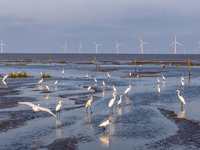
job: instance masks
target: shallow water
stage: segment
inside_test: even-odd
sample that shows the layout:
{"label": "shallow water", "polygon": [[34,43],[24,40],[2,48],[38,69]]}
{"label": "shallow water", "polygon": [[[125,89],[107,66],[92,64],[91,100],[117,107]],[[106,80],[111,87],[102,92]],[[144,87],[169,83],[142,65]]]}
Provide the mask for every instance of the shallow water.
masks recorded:
{"label": "shallow water", "polygon": [[[199,121],[198,109],[199,107],[200,71],[200,67],[191,67],[191,78],[188,77],[188,67],[184,66],[167,66],[163,71],[163,66],[150,64],[141,66],[137,65],[137,73],[142,72],[165,71],[165,72],[154,74],[139,74],[139,77],[129,77],[129,72],[134,73],[135,71],[134,65],[127,65],[129,60],[133,59],[133,57],[147,61],[187,61],[188,55],[165,55],[165,57],[160,55],[115,55],[115,57],[111,55],[96,55],[97,59],[100,63],[101,68],[106,69],[120,68],[117,70],[108,72],[112,78],[108,79],[107,73],[96,70],[94,64],[85,65],[76,63],[82,63],[94,61],[94,55],[77,55],[73,54],[69,55],[51,54],[52,58],[51,66],[48,62],[49,54],[35,55],[37,61],[24,65],[19,64],[19,62],[1,62],[0,75],[5,75],[12,72],[24,71],[35,77],[27,78],[6,79],[7,86],[0,84],[1,92],[1,96],[6,101],[0,100],[1,105],[7,106],[0,110],[0,122],[1,126],[0,137],[1,144],[0,149],[24,149],[28,148],[53,149],[53,146],[58,145],[63,146],[58,142],[61,140],[69,141],[71,139],[76,143],[74,148],[81,149],[135,149],[146,149],[145,145],[174,135],[179,128],[164,116],[160,112],[157,107],[172,110],[181,117]],[[46,112],[36,112],[34,119],[32,116],[32,110],[30,106],[16,103],[19,101],[29,101],[37,105],[38,103],[42,107],[48,108],[58,116],[54,117]],[[112,113],[111,114],[108,105],[113,93],[112,87],[114,84],[118,92]],[[85,104],[91,95],[94,97],[92,104],[92,115],[89,109],[87,114]],[[28,59],[32,58],[34,54],[13,54],[11,58],[19,60],[21,56]],[[40,72],[49,73],[54,78],[45,78],[41,85],[37,82],[40,80]],[[175,90],[180,90],[181,94],[185,99],[186,103],[181,111],[181,104],[179,99]],[[106,127],[106,131],[99,127],[99,123],[110,119],[110,124]],[[61,108],[61,112],[56,114],[55,108],[59,101],[64,101]],[[65,61],[69,61],[71,66],[54,62],[59,61],[64,58]],[[189,55],[191,61],[198,62],[199,58],[195,55]],[[120,65],[114,64],[105,64],[104,61],[118,61]],[[123,95],[122,103],[120,107],[116,104],[119,99],[120,95]],[[133,85],[127,96],[124,92],[129,85]],[[3,54],[2,56],[5,60],[9,60],[10,54]],[[183,88],[181,84],[180,79],[183,75],[185,84]],[[166,77],[166,81],[162,82],[162,74]],[[159,76],[161,82],[157,84],[157,76]],[[87,92],[87,86],[92,86],[91,90]],[[158,93],[157,87],[160,86],[161,92]],[[47,84],[50,89],[48,93],[46,89]],[[64,67],[65,72],[63,76],[61,73]],[[104,88],[101,81],[105,82],[106,86]],[[96,75],[97,83],[93,82]],[[54,84],[57,79],[59,84]],[[9,63],[15,65],[4,65]],[[45,60],[45,64],[40,61]],[[88,78],[85,78],[86,74],[88,74]],[[15,89],[16,93],[12,94]]]}

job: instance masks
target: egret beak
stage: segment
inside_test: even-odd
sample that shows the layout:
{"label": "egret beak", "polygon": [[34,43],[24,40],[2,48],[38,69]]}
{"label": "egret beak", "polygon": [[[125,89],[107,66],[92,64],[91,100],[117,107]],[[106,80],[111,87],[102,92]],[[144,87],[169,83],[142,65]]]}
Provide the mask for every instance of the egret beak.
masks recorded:
{"label": "egret beak", "polygon": [[179,90],[174,90],[177,91]]}
{"label": "egret beak", "polygon": [[60,101],[63,102],[65,101]]}

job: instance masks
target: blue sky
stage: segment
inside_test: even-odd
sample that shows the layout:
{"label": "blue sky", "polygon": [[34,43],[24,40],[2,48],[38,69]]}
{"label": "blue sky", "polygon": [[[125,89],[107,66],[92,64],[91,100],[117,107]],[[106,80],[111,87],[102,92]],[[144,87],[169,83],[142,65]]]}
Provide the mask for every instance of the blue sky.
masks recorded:
{"label": "blue sky", "polygon": [[[116,53],[115,45],[116,47],[115,38],[119,44],[124,44],[119,47],[119,53],[124,53],[139,54],[140,52],[139,48],[140,44],[139,37],[145,42],[150,43],[144,46],[144,54],[153,53],[161,53],[174,54],[174,46],[169,47],[170,44],[174,42],[174,36],[176,33],[177,41],[184,46],[177,46],[177,53],[179,54],[183,53],[190,54],[195,53],[194,49],[200,46],[197,41],[200,41],[200,0],[124,0],[53,0],[5,0],[0,0],[0,36],[8,47],[4,47],[4,53],[11,53],[64,53],[64,48],[60,48],[67,42],[67,53],[78,53],[79,49],[79,43],[82,42],[82,53],[95,53],[95,46],[94,41],[98,44],[102,44],[98,48],[98,53]],[[200,53],[199,49],[196,53]]]}

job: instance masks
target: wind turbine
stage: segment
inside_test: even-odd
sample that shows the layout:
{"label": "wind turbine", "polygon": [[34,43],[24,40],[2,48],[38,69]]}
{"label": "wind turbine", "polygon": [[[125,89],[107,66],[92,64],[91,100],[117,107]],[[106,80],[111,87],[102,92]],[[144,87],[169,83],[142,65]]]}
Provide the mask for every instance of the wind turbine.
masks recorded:
{"label": "wind turbine", "polygon": [[80,43],[79,46],[79,53],[81,53],[81,49],[83,49],[81,45],[81,41]]}
{"label": "wind turbine", "polygon": [[118,46],[120,45],[124,45],[122,44],[118,44],[116,40],[115,39],[117,51],[117,55],[118,53]]}
{"label": "wind turbine", "polygon": [[93,41],[96,46],[95,48],[96,50],[96,55],[97,53],[97,47],[101,45],[102,44],[97,44]]}
{"label": "wind turbine", "polygon": [[141,48],[141,54],[143,54],[143,44],[148,44],[148,42],[142,42],[142,41],[139,37],[139,39],[141,43],[140,47],[138,48]]}
{"label": "wind turbine", "polygon": [[[199,44],[200,46],[200,41],[197,41]],[[197,49],[198,51],[200,48],[200,47]]]}
{"label": "wind turbine", "polygon": [[66,54],[66,49],[68,49],[66,45],[67,45],[67,43],[65,43],[65,46],[61,47],[64,48],[65,48],[65,52]]}
{"label": "wind turbine", "polygon": [[175,36],[175,42],[174,42],[170,45],[171,47],[174,43],[174,54],[178,54],[176,52],[176,44],[183,46],[183,45],[177,42],[176,41],[176,33]]}
{"label": "wind turbine", "polygon": [[3,43],[3,39],[1,37],[1,45],[0,43],[1,47],[1,53],[3,53],[3,46],[8,46]]}

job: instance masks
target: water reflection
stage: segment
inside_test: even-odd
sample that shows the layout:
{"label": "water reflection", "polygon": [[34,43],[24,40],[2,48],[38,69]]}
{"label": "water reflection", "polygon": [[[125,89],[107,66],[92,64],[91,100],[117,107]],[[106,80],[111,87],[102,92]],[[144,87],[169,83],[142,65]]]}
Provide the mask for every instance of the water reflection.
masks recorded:
{"label": "water reflection", "polygon": [[43,86],[41,85],[37,87],[39,88],[38,89],[41,91],[43,91]]}
{"label": "water reflection", "polygon": [[57,138],[61,138],[62,133],[61,124],[62,124],[61,120],[56,120],[56,134]]}
{"label": "water reflection", "polygon": [[93,127],[91,123],[92,119],[92,116],[87,114],[86,115],[86,120],[90,126],[90,129],[93,129]]}
{"label": "water reflection", "polygon": [[184,118],[185,116],[185,110],[183,110],[178,113],[178,118]]}
{"label": "water reflection", "polygon": [[109,135],[113,136],[112,135],[114,136],[115,134],[115,117],[114,119],[113,115],[109,115]]}
{"label": "water reflection", "polygon": [[105,131],[104,133],[99,139],[102,143],[103,147],[108,147],[109,145],[109,135],[105,134]]}
{"label": "water reflection", "polygon": [[57,86],[55,86],[55,91],[57,91]]}
{"label": "water reflection", "polygon": [[121,107],[118,107],[117,112],[118,110],[118,115],[120,115],[121,117],[122,113]]}
{"label": "water reflection", "polygon": [[49,93],[47,93],[46,96],[46,100],[50,99],[49,98]]}
{"label": "water reflection", "polygon": [[103,86],[102,95],[104,101],[105,95],[105,88]]}
{"label": "water reflection", "polygon": [[125,101],[126,105],[125,108],[125,112],[128,113],[131,111],[131,107],[130,103],[131,103],[130,97],[126,96],[125,97]]}

